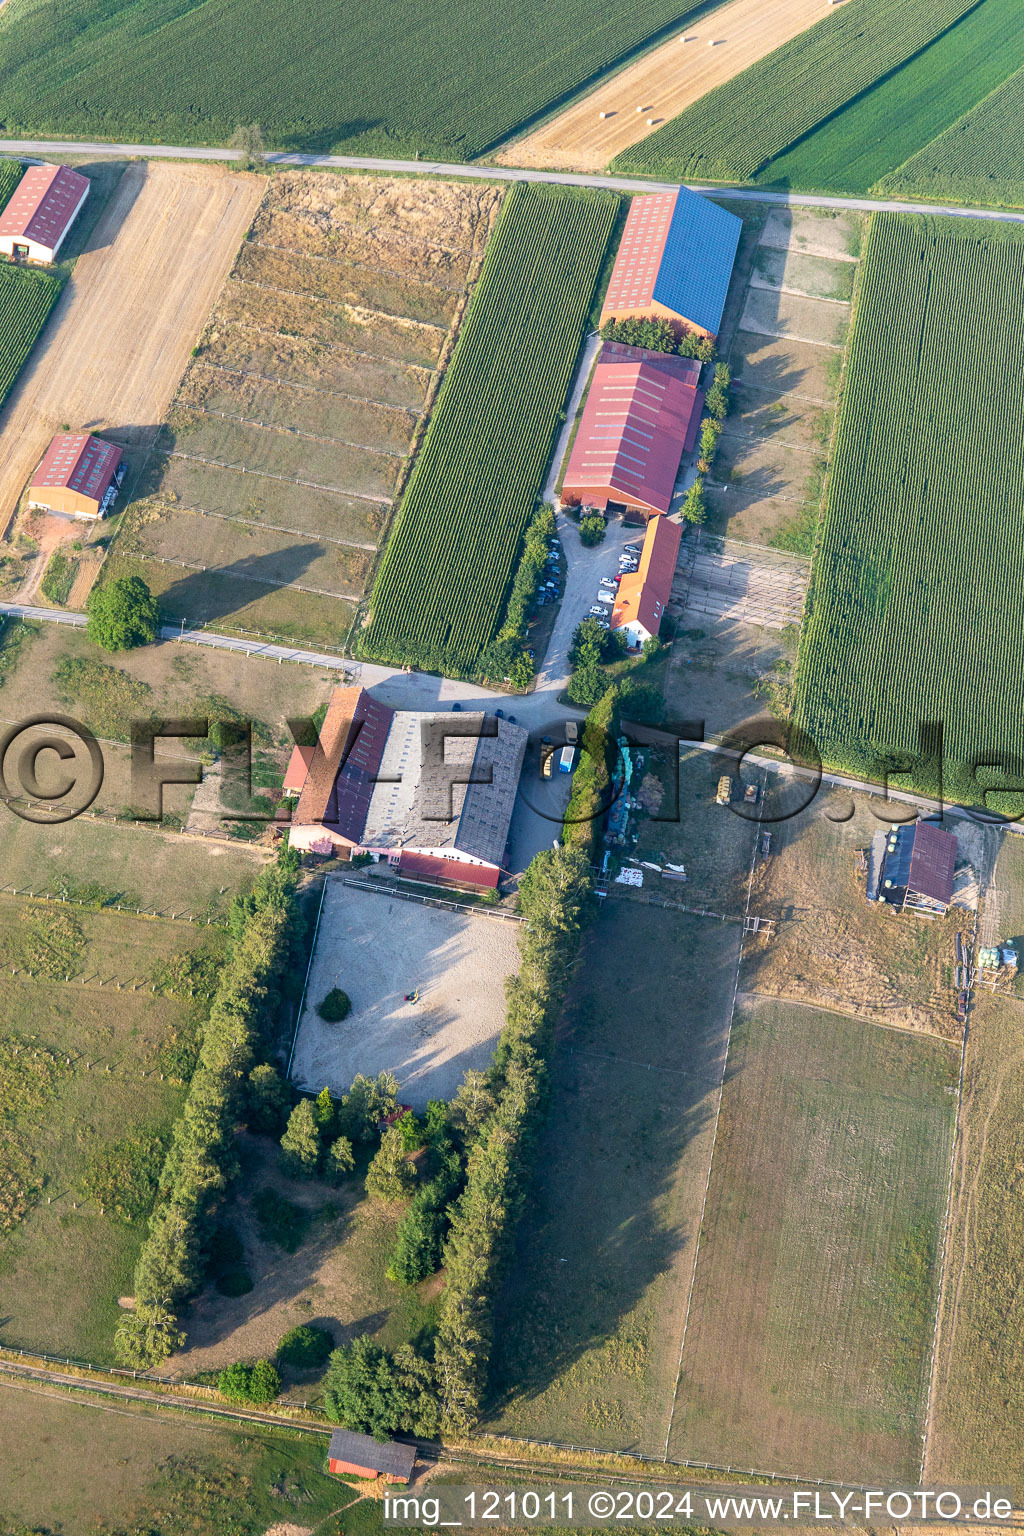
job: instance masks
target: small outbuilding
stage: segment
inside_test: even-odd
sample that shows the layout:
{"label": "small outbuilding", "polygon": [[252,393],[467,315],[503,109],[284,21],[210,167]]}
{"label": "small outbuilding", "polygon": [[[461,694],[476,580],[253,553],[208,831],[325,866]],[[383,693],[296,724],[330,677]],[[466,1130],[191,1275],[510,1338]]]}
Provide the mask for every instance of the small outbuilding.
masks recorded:
{"label": "small outbuilding", "polygon": [[373,1478],[383,1475],[388,1483],[409,1483],[416,1457],[416,1447],[392,1441],[382,1443],[369,1436],[338,1428],[333,1431],[328,1454],[328,1468],[331,1473]]}
{"label": "small outbuilding", "polygon": [[89,193],[90,179],[65,166],[35,165],[26,170],[0,216],[0,252],[16,260],[49,263],[54,261],[60,248]]}
{"label": "small outbuilding", "polygon": [[89,434],[64,432],[54,436],[28,487],[28,506],[71,517],[91,519],[103,517],[113,503],[124,473],[123,456],[120,447]]}
{"label": "small outbuilding", "polygon": [[[952,902],[958,839],[932,821],[923,821],[900,825],[881,835],[885,844],[871,860],[878,878],[874,898],[900,910],[910,910],[926,916],[944,915]],[[872,873],[869,869],[869,897],[871,893]]]}
{"label": "small outbuilding", "polygon": [[628,648],[638,650],[647,640],[658,636],[661,622],[672,592],[682,534],[681,524],[667,516],[657,516],[648,521],[638,571],[622,576],[614,604],[610,629],[623,632]]}

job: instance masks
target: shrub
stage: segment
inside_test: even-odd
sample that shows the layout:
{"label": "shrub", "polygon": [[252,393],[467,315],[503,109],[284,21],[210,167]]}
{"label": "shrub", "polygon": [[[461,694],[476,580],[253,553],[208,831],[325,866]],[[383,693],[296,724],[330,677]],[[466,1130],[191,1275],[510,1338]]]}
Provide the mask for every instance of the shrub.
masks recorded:
{"label": "shrub", "polygon": [[261,1359],[251,1364],[236,1362],[220,1372],[217,1383],[218,1391],[231,1401],[259,1406],[269,1405],[279,1394],[281,1387],[280,1377],[275,1367],[269,1360]]}
{"label": "shrub", "polygon": [[292,1094],[289,1086],[270,1063],[260,1063],[250,1072],[247,1084],[248,1115],[247,1122],[250,1130],[279,1138],[287,1120]]}
{"label": "shrub", "polygon": [[277,1350],[277,1359],[279,1363],[303,1369],[317,1368],[325,1364],[334,1348],[334,1339],[327,1329],[313,1325],[299,1325],[289,1330],[282,1338]]}
{"label": "shrub", "polygon": [[301,1246],[309,1226],[310,1214],[305,1209],[290,1201],[271,1188],[264,1188],[256,1193],[252,1202],[260,1236],[264,1241],[273,1243],[290,1253],[294,1253]]}
{"label": "shrub", "polygon": [[330,1146],[324,1158],[323,1175],[333,1183],[340,1183],[352,1170],[355,1162],[352,1144],[346,1137],[339,1136]]}
{"label": "shrub", "polygon": [[317,1010],[320,1017],[327,1022],[339,1022],[345,1019],[351,1011],[351,1001],[347,993],[336,987],[325,995]]}

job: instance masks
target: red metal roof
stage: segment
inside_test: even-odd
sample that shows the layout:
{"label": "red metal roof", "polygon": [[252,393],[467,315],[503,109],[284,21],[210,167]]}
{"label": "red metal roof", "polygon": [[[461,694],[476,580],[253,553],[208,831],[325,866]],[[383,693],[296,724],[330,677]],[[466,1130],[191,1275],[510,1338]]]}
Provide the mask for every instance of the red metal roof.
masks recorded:
{"label": "red metal roof", "polygon": [[123,456],[119,447],[86,433],[60,433],[52,439],[31,483],[32,487],[66,488],[100,503],[113,480]]}
{"label": "red metal roof", "polygon": [[404,850],[400,854],[399,872],[408,873],[424,879],[456,880],[462,883],[478,885],[482,887],[496,888],[500,872],[496,866],[472,864],[459,860]]}
{"label": "red metal roof", "polygon": [[31,239],[50,249],[55,248],[71,223],[83,196],[89,189],[89,179],[65,166],[42,165],[28,167],[0,217],[0,235]]}
{"label": "red metal roof", "polygon": [[908,888],[946,906],[950,904],[952,898],[957,845],[956,837],[930,822],[920,821],[915,828],[908,882]]}
{"label": "red metal roof", "polygon": [[615,629],[637,621],[652,635],[656,635],[671,592],[682,534],[681,524],[663,516],[651,518],[647,526],[638,571],[622,577],[613,609],[611,628]]}
{"label": "red metal roof", "polygon": [[360,840],[394,712],[358,687],[335,689],[320,735],[322,753],[315,756],[305,777],[293,820],[296,825],[322,824],[357,846]]}
{"label": "red metal roof", "polygon": [[623,309],[651,306],[678,194],[674,191],[655,195],[634,198],[630,207],[602,311],[602,321],[610,314]]}
{"label": "red metal roof", "polygon": [[603,505],[607,499],[628,501],[662,513],[669,511],[681,457],[695,445],[704,398],[696,386],[701,366],[694,360],[614,343],[604,343],[598,359],[564,479],[563,496],[578,495],[584,504]]}

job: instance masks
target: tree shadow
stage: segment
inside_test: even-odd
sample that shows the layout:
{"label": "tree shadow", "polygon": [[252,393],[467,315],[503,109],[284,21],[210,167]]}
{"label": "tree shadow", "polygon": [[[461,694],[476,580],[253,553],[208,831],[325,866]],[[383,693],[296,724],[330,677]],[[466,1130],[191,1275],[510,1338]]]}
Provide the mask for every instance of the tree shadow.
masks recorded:
{"label": "tree shadow", "polygon": [[316,543],[291,545],[269,554],[243,557],[224,565],[208,567],[172,582],[158,597],[161,615],[168,622],[210,622],[226,618],[248,603],[270,595],[300,578],[314,560],[324,553],[324,546]]}
{"label": "tree shadow", "polygon": [[[267,153],[267,161],[273,163],[281,153],[331,154],[337,146],[350,146],[350,141],[379,131],[382,137],[381,154],[387,153],[388,146],[385,140],[387,133],[386,125],[382,119],[353,118],[325,127],[311,133],[296,133],[282,136],[280,140],[281,150]],[[394,144],[390,145],[390,153],[394,156]]]}

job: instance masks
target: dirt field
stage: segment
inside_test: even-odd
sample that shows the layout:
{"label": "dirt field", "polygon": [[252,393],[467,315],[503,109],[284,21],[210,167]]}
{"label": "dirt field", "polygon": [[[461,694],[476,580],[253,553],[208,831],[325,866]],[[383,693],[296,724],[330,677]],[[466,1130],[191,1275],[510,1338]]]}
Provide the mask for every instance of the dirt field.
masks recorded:
{"label": "dirt field", "polygon": [[[421,423],[447,359],[500,202],[500,189],[478,185],[284,171],[272,179],[168,414],[144,480],[118,534],[111,571],[137,568],[158,594],[166,617],[199,620],[270,637],[343,648]],[[199,573],[184,575],[186,561]]]}
{"label": "dirt field", "polygon": [[821,0],[782,0],[766,10],[761,0],[731,0],[618,73],[532,133],[508,146],[496,158],[500,163],[515,166],[595,172],[603,169],[618,153],[642,139],[711,90],[724,83],[822,18]]}
{"label": "dirt field", "polygon": [[[584,940],[580,970],[559,1028],[552,1083],[552,1105],[508,1283],[499,1304],[494,1365],[498,1395],[488,1425],[505,1433],[663,1455],[722,1070],[740,928],[633,904],[611,896]],[[623,1029],[623,977],[629,976],[627,1029]],[[636,963],[648,953],[659,956],[656,966]]]}
{"label": "dirt field", "polygon": [[[403,1099],[420,1112],[431,1098],[451,1099],[466,1069],[486,1067],[505,1019],[504,979],[518,967],[518,925],[482,916],[469,916],[428,908],[384,894],[364,894],[333,880],[328,886],[296,1047],[292,1078],[301,1087],[317,1091],[326,1083],[336,1094],[347,1090],[357,1072],[372,1076],[385,1068],[397,1074]],[[325,1024],[316,1013],[318,1003],[336,985],[352,999],[352,1014],[341,1024]],[[403,1002],[404,995],[419,991],[417,1002]]]}
{"label": "dirt field", "polygon": [[938,1258],[945,1207],[958,1053],[953,1047],[811,1009],[741,1000],[734,1026],[669,1450],[670,1456],[826,1479],[916,1478],[922,1417],[936,1298]]}
{"label": "dirt field", "polygon": [[186,363],[264,189],[264,180],[211,167],[153,161],[129,165],[97,226],[34,353],[0,419],[0,527],[5,525],[50,436],[64,423],[104,431],[122,443],[147,441],[163,418]]}
{"label": "dirt field", "polygon": [[[771,826],[771,855],[757,862],[750,910],[778,922],[772,936],[752,935],[744,952],[743,988],[848,1012],[882,1023],[959,1039],[953,993],[954,933],[968,922],[966,913],[953,907],[947,917],[929,921],[910,915],[896,915],[864,898],[865,875],[856,865],[856,850],[869,847],[874,830],[884,825],[871,813],[869,797],[823,786],[807,811]],[[957,832],[961,857],[984,876],[996,838],[962,817],[948,823]],[[822,870],[830,871],[826,887],[822,883]]]}
{"label": "dirt field", "polygon": [[674,642],[663,688],[669,720],[704,720],[706,737],[711,739],[737,727],[745,720],[763,713],[763,704],[753,692],[757,676],[771,671],[781,659],[795,660],[795,636],[729,620],[698,622],[684,615]]}

